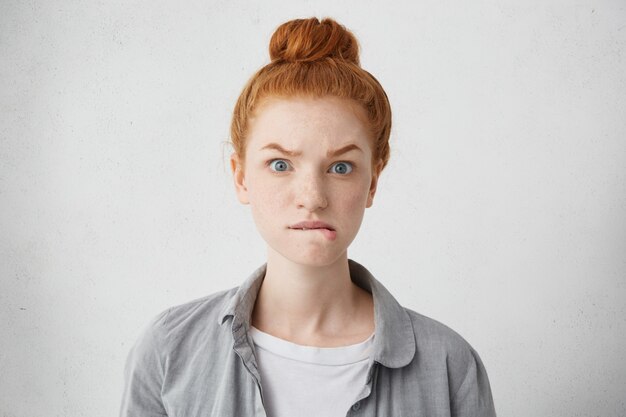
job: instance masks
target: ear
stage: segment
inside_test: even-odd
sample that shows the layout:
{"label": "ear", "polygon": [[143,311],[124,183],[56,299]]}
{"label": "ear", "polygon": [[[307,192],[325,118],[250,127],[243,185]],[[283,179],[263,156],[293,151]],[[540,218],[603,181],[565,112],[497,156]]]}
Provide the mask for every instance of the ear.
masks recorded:
{"label": "ear", "polygon": [[373,169],[372,178],[370,185],[366,207],[367,209],[373,205],[373,201],[377,188],[378,179],[383,166],[382,160],[380,160]]}
{"label": "ear", "polygon": [[238,199],[242,204],[249,204],[248,193],[247,187],[245,183],[245,175],[243,163],[237,154],[233,153],[230,158],[231,171],[232,171],[234,183]]}

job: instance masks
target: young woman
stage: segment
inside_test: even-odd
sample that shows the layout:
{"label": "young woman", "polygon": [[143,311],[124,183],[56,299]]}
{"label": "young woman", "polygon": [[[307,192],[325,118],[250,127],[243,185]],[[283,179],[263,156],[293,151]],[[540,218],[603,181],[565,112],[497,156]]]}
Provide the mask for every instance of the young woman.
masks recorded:
{"label": "young woman", "polygon": [[240,286],[168,309],[155,317],[130,352],[125,369],[126,382],[120,416],[238,416],[292,417],[361,415],[366,416],[490,417],[496,415],[486,371],[477,352],[458,334],[442,324],[401,306],[379,281],[362,265],[347,257],[347,249],[359,230],[365,210],[373,204],[377,181],[388,160],[391,112],[387,97],[377,80],[359,65],[357,41],[351,32],[333,20],[312,18],[288,21],[276,29],[270,43],[271,63],[259,70],[243,89],[234,111],[231,128],[234,151],[230,161],[238,200],[249,205],[258,230],[267,244],[267,262],[254,271]]}

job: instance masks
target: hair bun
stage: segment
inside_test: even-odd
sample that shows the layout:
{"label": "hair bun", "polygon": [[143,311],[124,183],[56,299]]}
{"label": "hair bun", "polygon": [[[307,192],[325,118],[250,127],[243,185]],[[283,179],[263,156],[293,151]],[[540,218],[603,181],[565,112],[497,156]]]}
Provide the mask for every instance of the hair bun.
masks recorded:
{"label": "hair bun", "polygon": [[270,41],[269,50],[271,61],[304,62],[316,61],[329,57],[344,60],[359,65],[359,49],[357,41],[354,35],[342,25],[330,18],[325,18],[320,22],[316,17],[306,19],[296,19],[281,24],[275,31]]}

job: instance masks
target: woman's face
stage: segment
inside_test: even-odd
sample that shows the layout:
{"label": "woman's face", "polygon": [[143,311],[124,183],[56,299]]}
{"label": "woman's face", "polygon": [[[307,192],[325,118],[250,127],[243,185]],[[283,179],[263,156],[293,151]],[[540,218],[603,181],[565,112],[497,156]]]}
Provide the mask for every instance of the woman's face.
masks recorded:
{"label": "woman's face", "polygon": [[[365,112],[357,103],[353,107],[347,99],[328,96],[323,98],[296,97],[290,98],[273,98],[265,100],[249,123],[243,172],[239,167],[236,153],[230,158],[238,198],[242,204],[250,204],[253,217],[259,231],[271,250],[295,263],[320,266],[332,263],[344,254],[360,228],[365,208],[372,206],[378,175],[372,168],[372,141],[366,127],[356,114],[365,119]],[[318,229],[303,230],[290,228],[301,221],[323,221],[334,230]]]}

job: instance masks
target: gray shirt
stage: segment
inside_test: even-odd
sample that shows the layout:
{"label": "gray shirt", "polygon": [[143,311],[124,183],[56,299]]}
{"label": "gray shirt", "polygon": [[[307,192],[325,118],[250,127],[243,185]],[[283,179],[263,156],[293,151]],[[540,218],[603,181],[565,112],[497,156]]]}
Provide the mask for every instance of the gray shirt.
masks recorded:
{"label": "gray shirt", "polygon": [[[249,333],[251,313],[266,270],[265,263],[252,273],[240,286],[219,292],[163,311],[150,322],[129,353],[124,371],[125,381],[120,416],[146,417],[153,416],[187,417],[214,416],[226,417],[265,416],[262,385],[254,345]],[[373,295],[375,318],[375,342],[368,366],[367,378],[355,402],[346,412],[346,416],[451,417],[492,417],[496,415],[486,370],[478,354],[460,335],[441,323],[401,306],[383,285],[362,265],[349,259],[349,271],[353,282]]]}

